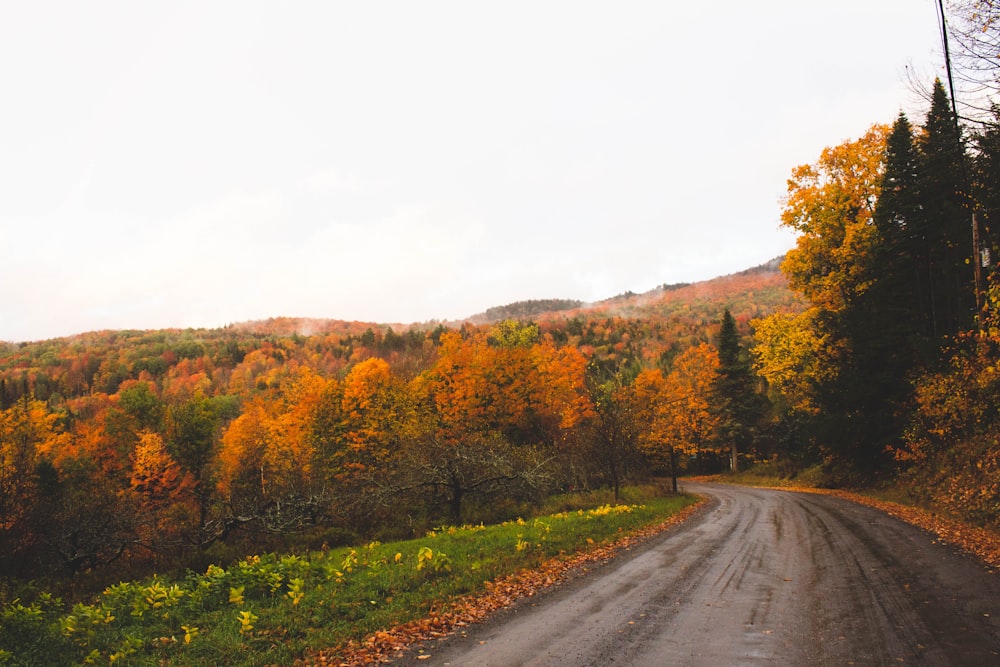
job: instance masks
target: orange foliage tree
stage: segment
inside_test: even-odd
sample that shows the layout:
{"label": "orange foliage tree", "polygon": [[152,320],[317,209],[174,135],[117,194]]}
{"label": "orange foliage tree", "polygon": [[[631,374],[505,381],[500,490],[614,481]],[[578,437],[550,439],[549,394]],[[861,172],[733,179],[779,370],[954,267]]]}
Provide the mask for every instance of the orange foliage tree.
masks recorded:
{"label": "orange foliage tree", "polygon": [[537,326],[505,321],[488,332],[477,332],[464,339],[459,332],[443,333],[437,362],[411,384],[419,409],[420,438],[415,439],[406,468],[411,472],[411,486],[430,488],[446,499],[453,519],[460,518],[463,500],[472,494],[483,498],[529,496],[551,482],[552,469],[546,463],[557,454],[553,446],[585,415],[588,405],[584,389],[585,358],[576,350],[557,349],[550,339],[540,340]]}
{"label": "orange foliage tree", "polygon": [[664,378],[660,370],[644,370],[636,379],[635,390],[644,427],[638,440],[642,451],[656,463],[669,463],[675,491],[678,468],[678,455],[694,456],[706,449],[714,440],[720,422],[717,413],[713,408],[714,383],[719,363],[717,352],[713,346],[703,343],[684,351],[674,361],[672,369]]}
{"label": "orange foliage tree", "polygon": [[182,528],[193,523],[196,508],[193,494],[194,480],[190,473],[185,473],[169,453],[161,435],[155,432],[146,430],[141,432],[132,455],[132,465],[130,483],[130,493],[136,520],[136,538],[139,543],[156,553],[176,547],[182,541]]}
{"label": "orange foliage tree", "polygon": [[322,510],[322,471],[317,471],[316,462],[318,457],[313,427],[316,412],[329,382],[307,368],[300,368],[295,375],[287,379],[277,397],[256,396],[245,405],[241,414],[230,423],[222,436],[217,459],[218,489],[230,512],[221,523],[229,528],[253,521],[261,522],[270,530],[286,530],[314,520]]}

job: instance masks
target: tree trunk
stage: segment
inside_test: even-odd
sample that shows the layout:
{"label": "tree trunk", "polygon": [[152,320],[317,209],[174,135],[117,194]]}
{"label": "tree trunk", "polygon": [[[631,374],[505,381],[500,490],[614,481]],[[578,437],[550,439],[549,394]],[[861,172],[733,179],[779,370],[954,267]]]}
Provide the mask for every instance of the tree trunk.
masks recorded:
{"label": "tree trunk", "polygon": [[670,463],[671,467],[672,489],[674,494],[678,494],[677,469],[677,455],[675,447],[670,447]]}
{"label": "tree trunk", "polygon": [[463,488],[460,480],[457,475],[453,474],[451,478],[451,497],[449,503],[450,507],[450,511],[454,525],[461,525],[461,514],[463,495]]}

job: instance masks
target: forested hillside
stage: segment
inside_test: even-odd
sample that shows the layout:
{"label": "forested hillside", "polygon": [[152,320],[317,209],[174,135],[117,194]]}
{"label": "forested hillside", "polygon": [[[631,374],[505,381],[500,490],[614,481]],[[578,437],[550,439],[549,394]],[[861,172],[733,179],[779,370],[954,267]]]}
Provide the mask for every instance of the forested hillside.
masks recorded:
{"label": "forested hillside", "polygon": [[[619,485],[644,473],[650,456],[665,470],[671,459],[632,416],[638,410],[659,424],[657,438],[672,437],[658,398],[688,381],[699,385],[682,389],[704,403],[718,363],[713,341],[728,306],[743,337],[754,317],[802,308],[774,267],[669,291],[657,290],[584,308],[574,301],[540,301],[530,304],[531,319],[504,319],[495,324],[435,323],[408,326],[280,318],[207,330],[105,331],[46,341],[2,345],[0,358],[0,568],[6,576],[75,578],[107,572],[135,574],[216,560],[248,551],[416,534],[438,523],[503,518],[557,490]],[[712,415],[704,414],[695,432],[678,430],[677,450],[703,453],[702,467],[719,468]]]}

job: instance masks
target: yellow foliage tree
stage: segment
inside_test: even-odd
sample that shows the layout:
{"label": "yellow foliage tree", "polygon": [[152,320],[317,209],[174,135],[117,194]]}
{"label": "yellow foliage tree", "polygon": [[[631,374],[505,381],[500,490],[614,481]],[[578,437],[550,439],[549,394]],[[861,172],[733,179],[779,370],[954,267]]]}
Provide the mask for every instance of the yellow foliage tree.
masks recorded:
{"label": "yellow foliage tree", "polygon": [[778,396],[788,409],[813,415],[817,409],[814,397],[814,387],[819,383],[833,380],[837,371],[836,366],[821,363],[830,345],[835,345],[816,323],[818,311],[815,307],[796,314],[779,313],[753,322],[755,344],[752,350],[754,371],[766,380],[771,391]]}

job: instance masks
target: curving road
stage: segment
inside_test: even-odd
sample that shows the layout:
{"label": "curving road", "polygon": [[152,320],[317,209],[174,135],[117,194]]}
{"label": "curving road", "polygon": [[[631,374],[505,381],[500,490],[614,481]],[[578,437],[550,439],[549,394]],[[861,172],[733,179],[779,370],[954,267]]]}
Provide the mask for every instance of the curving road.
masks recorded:
{"label": "curving road", "polygon": [[975,560],[941,544],[927,533],[870,508],[827,496],[760,489],[688,483],[686,489],[711,499],[694,518],[582,577],[522,603],[453,639],[423,644],[421,654],[411,650],[402,664],[471,666],[700,665],[1000,665],[1000,577]]}

